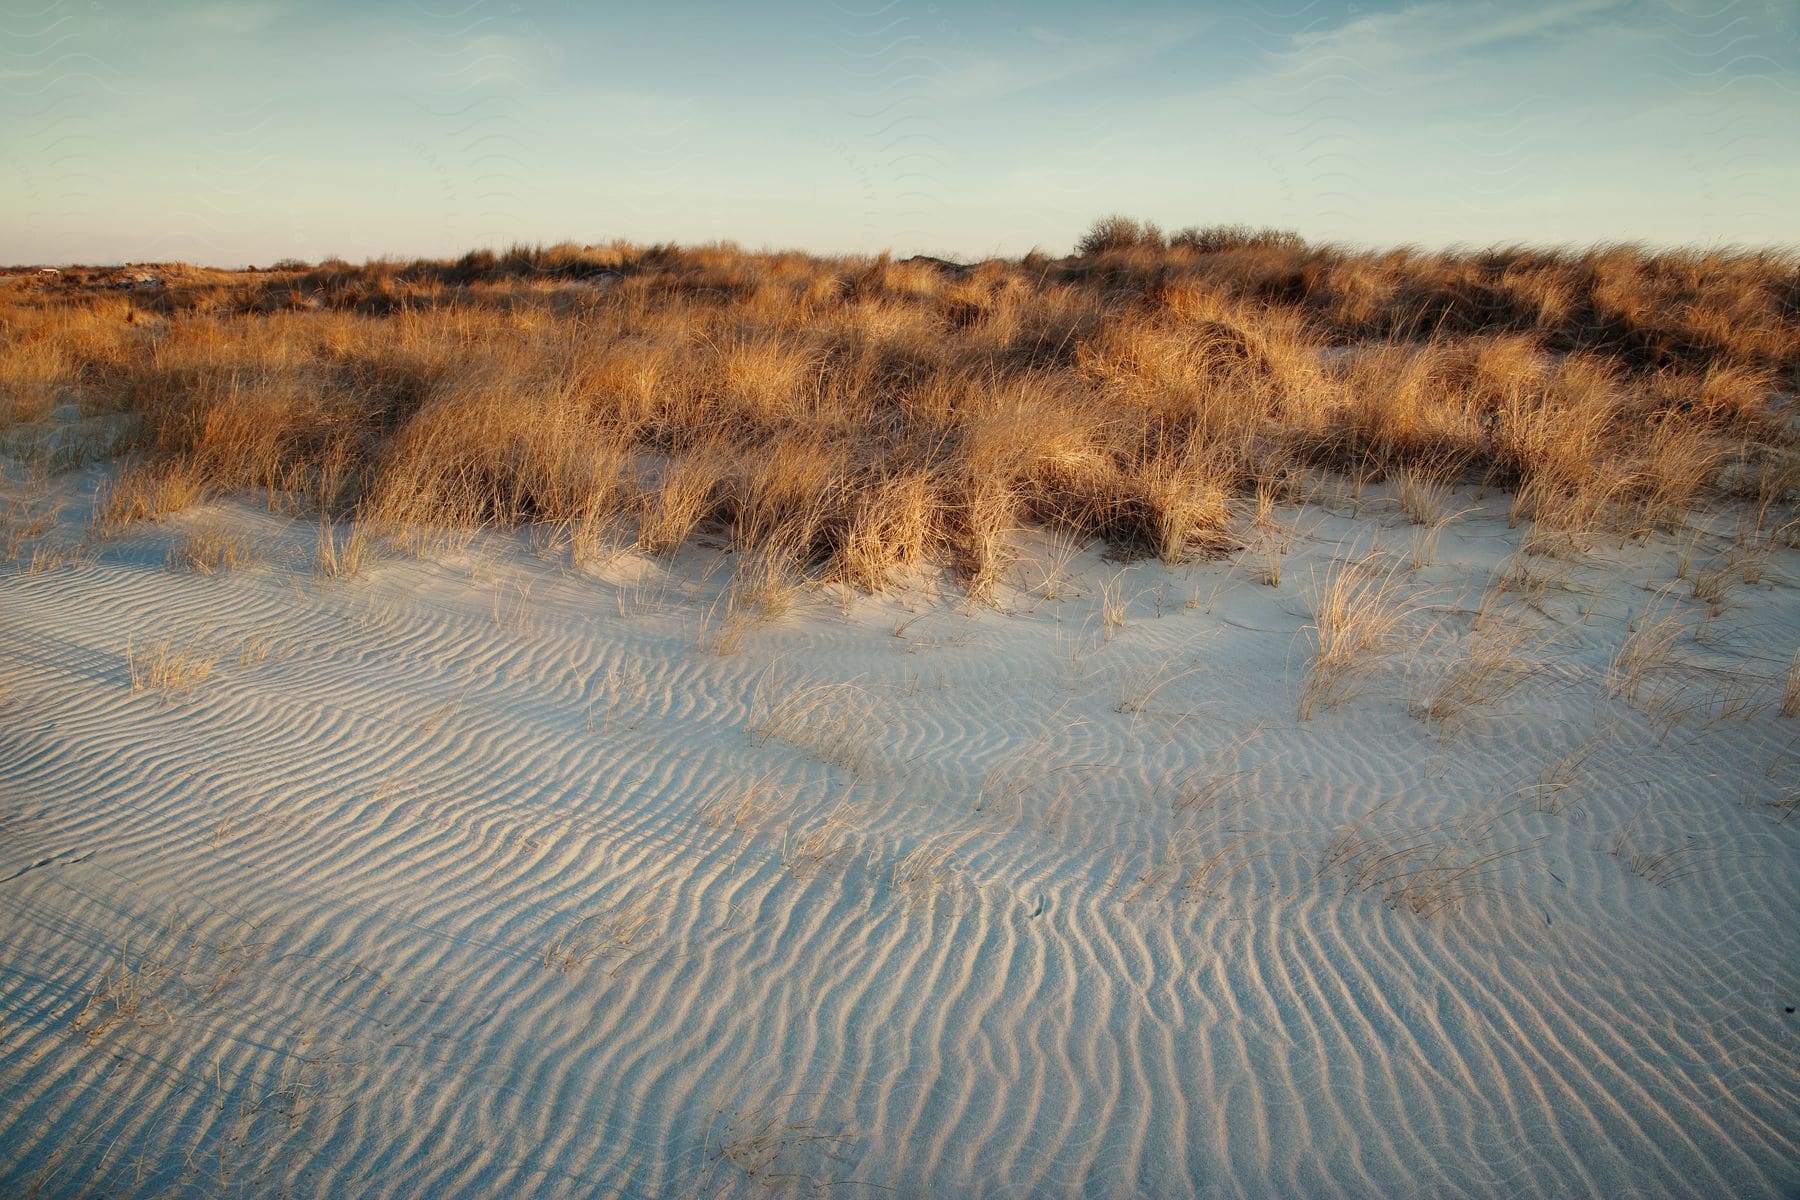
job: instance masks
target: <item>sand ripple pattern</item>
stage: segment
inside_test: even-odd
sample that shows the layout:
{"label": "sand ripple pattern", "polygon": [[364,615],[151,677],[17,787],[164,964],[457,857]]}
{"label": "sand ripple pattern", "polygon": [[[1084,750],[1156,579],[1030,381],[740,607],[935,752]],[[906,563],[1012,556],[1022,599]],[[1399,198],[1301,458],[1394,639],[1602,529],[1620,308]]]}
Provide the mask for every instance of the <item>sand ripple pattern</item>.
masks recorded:
{"label": "sand ripple pattern", "polygon": [[[1109,642],[1081,623],[1081,602],[973,616],[946,602],[900,637],[881,605],[801,615],[722,657],[695,648],[702,604],[511,560],[531,605],[451,567],[389,561],[364,580],[323,586],[276,567],[198,579],[123,552],[57,574],[0,577],[0,658],[9,684],[0,741],[0,1191],[10,1195],[621,1196],[799,1193],[1022,1196],[1782,1195],[1800,1190],[1800,1055],[1788,1006],[1800,995],[1799,830],[1768,807],[1794,784],[1792,722],[1772,714],[1666,729],[1603,699],[1600,676],[1623,625],[1587,627],[1501,712],[1450,742],[1408,715],[1395,678],[1304,725],[1292,717],[1297,605],[1290,592],[1229,590],[1219,605],[1139,614]],[[1370,837],[1437,836],[1479,816],[1513,852],[1482,873],[1483,892],[1446,915],[1424,919],[1326,859],[1334,838],[1372,812]],[[156,638],[218,656],[211,677],[178,696],[131,690],[125,651]],[[757,736],[772,701],[807,684],[833,689],[775,735]],[[1628,863],[1682,847],[1680,879],[1660,887]],[[1120,698],[1169,662],[1184,671],[1135,709]],[[949,851],[914,876],[899,869],[937,838]],[[1780,598],[1748,644],[1767,658],[1767,623],[1795,616]]]}

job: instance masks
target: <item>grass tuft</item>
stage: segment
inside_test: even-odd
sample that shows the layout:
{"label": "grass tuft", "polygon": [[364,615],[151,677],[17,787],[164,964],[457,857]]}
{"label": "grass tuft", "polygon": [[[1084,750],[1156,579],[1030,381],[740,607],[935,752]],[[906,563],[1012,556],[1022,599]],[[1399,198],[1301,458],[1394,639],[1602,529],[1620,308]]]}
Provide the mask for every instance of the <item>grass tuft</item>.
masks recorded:
{"label": "grass tuft", "polygon": [[1418,622],[1423,608],[1418,597],[1407,595],[1398,562],[1383,569],[1371,558],[1343,562],[1313,586],[1312,662],[1301,692],[1297,713],[1302,720],[1310,719],[1317,707],[1343,701],[1353,681],[1378,660],[1398,647],[1406,633]]}
{"label": "grass tuft", "polygon": [[210,677],[218,658],[192,647],[177,647],[170,639],[162,639],[144,647],[136,647],[128,642],[126,654],[132,691],[156,691],[168,699],[189,692]]}

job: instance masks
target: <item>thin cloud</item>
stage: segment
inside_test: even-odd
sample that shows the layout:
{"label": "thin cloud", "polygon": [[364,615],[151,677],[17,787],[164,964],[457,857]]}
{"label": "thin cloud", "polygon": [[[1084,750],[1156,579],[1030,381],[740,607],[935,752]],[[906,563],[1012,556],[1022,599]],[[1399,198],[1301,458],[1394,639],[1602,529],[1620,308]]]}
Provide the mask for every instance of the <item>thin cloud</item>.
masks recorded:
{"label": "thin cloud", "polygon": [[1366,67],[1467,55],[1513,40],[1563,35],[1590,28],[1602,14],[1621,11],[1626,6],[1619,0],[1583,0],[1525,5],[1486,3],[1473,6],[1453,0],[1440,1],[1361,17],[1330,30],[1302,32],[1292,38],[1293,51],[1286,58],[1316,61],[1334,55]]}
{"label": "thin cloud", "polygon": [[953,101],[991,101],[1118,70],[1156,58],[1177,43],[1196,36],[1216,22],[1210,16],[1191,16],[1110,30],[1105,42],[1032,24],[1026,31],[1026,40],[1013,43],[1001,51],[964,53],[947,61],[930,83],[934,96]]}
{"label": "thin cloud", "polygon": [[241,36],[257,32],[270,26],[280,14],[280,7],[269,0],[257,3],[246,0],[235,0],[231,3],[217,3],[204,5],[186,12],[187,19],[200,28],[221,33]]}

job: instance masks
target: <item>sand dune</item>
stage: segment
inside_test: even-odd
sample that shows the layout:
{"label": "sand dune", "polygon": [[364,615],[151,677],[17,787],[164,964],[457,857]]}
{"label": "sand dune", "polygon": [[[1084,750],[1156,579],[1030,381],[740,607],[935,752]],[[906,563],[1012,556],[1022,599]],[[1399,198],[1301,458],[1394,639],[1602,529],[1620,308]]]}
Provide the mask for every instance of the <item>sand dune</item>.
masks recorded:
{"label": "sand dune", "polygon": [[[1581,560],[1519,559],[1504,503],[1463,494],[1431,564],[1399,572],[1422,606],[1402,648],[1370,661],[1307,722],[1295,715],[1309,660],[1310,590],[1346,558],[1407,553],[1412,530],[1378,492],[1301,518],[1277,588],[1240,558],[1176,569],[1080,554],[1055,600],[1024,565],[984,608],[926,577],[881,599],[819,591],[724,655],[705,648],[730,560],[693,549],[668,562],[627,554],[580,574],[507,534],[421,560],[381,555],[359,578],[321,582],[309,568],[316,528],[219,502],[50,570],[0,573],[0,1098],[0,1191],[10,1195],[631,1196],[829,1192],[916,1195],[1791,1195],[1800,1189],[1800,911],[1799,722],[1777,710],[1800,630],[1800,554],[1780,549],[1715,612],[1677,578],[1675,545],[1601,543]],[[1450,721],[1421,707],[1463,661],[1489,580],[1524,560],[1534,574],[1504,598],[1516,671]],[[245,531],[261,562],[201,575],[165,564],[172,538],[206,521]],[[1632,625],[1667,615],[1682,638],[1633,697],[1608,675]],[[157,647],[209,670],[185,686],[132,688],[130,660]],[[68,477],[60,538],[79,530],[93,473]]]}

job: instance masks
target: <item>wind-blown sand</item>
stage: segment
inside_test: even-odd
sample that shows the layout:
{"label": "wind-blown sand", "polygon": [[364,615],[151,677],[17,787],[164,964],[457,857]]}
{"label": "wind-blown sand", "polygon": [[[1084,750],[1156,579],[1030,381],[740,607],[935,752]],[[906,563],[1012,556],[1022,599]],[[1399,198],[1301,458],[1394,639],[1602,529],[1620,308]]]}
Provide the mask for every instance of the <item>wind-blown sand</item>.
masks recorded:
{"label": "wind-blown sand", "polygon": [[[1084,552],[1046,589],[1036,544],[990,609],[929,578],[881,599],[814,591],[723,654],[717,598],[731,559],[699,547],[668,563],[627,553],[583,575],[515,535],[491,535],[423,560],[378,556],[360,578],[321,582],[310,570],[316,527],[219,502],[34,573],[23,556],[0,573],[0,1189],[6,1195],[651,1196],[810,1191],[912,1195],[1792,1195],[1800,1190],[1800,820],[1800,722],[1776,711],[1800,631],[1800,553],[1780,549],[1713,614],[1677,576],[1675,544],[1599,541],[1584,559],[1529,558],[1538,580],[1506,598],[1532,671],[1447,730],[1413,713],[1468,636],[1481,595],[1521,542],[1501,499],[1461,491],[1432,564],[1399,577],[1429,603],[1408,646],[1363,673],[1352,695],[1298,721],[1313,583],[1345,557],[1408,551],[1414,532],[1380,491],[1299,513],[1278,588],[1261,583],[1254,553],[1177,570]],[[1666,612],[1681,623],[1680,659],[1631,700],[1606,686],[1629,621]],[[261,561],[209,575],[164,564],[179,535],[214,524],[243,533]],[[163,643],[218,660],[185,690],[132,689],[129,660]],[[45,544],[75,539],[97,472],[59,482],[71,502]],[[1724,518],[1695,544],[1696,570],[1731,540]]]}

